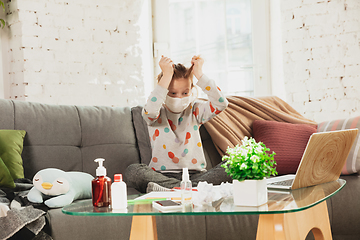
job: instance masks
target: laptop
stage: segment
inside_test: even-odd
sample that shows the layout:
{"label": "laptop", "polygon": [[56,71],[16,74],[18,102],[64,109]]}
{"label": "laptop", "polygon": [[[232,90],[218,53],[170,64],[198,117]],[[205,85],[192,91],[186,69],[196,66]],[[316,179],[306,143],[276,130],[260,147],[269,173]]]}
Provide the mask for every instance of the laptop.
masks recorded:
{"label": "laptop", "polygon": [[302,188],[337,180],[339,177],[358,133],[358,129],[348,129],[342,130],[316,133],[312,134],[309,139],[296,173],[297,174],[290,174],[282,176],[274,177],[267,179],[267,187],[270,189],[280,189],[285,190]]}

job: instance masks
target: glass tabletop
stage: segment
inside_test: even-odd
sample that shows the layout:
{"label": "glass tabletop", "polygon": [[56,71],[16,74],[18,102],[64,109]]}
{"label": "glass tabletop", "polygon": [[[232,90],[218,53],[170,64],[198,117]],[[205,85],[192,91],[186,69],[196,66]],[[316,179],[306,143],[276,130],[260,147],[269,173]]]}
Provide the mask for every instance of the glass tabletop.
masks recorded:
{"label": "glass tabletop", "polygon": [[[340,179],[335,181],[310,187],[293,190],[274,190],[268,189],[268,201],[267,203],[257,207],[251,207],[235,206],[232,197],[230,197],[216,201],[209,205],[195,206],[192,209],[185,212],[180,211],[174,212],[161,212],[152,207],[152,203],[149,201],[129,201],[127,209],[123,210],[116,210],[109,207],[103,207],[101,208],[93,207],[91,199],[81,200],[73,203],[62,208],[62,212],[69,215],[86,216],[124,216],[147,215],[228,215],[265,214],[272,214],[294,212],[305,210],[329,198],[341,190],[345,185],[347,181]],[[129,195],[127,200],[135,199],[143,194],[137,195]]]}

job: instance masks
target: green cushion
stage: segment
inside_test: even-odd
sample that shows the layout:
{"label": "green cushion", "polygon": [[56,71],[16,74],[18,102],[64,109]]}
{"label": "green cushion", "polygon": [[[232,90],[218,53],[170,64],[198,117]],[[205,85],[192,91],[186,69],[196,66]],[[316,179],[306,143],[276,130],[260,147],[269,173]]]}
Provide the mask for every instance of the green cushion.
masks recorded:
{"label": "green cushion", "polygon": [[15,188],[14,179],[24,178],[24,173],[22,161],[21,154],[23,150],[23,140],[27,131],[21,130],[0,130],[0,187],[4,187]]}

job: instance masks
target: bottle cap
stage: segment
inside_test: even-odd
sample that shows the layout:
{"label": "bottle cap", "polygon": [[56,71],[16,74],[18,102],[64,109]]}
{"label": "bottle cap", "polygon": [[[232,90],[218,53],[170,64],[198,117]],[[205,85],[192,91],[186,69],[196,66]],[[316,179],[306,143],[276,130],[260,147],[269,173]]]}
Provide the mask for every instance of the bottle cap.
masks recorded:
{"label": "bottle cap", "polygon": [[123,181],[122,174],[115,174],[114,177],[114,182],[119,182]]}
{"label": "bottle cap", "polygon": [[93,161],[97,162],[99,164],[98,168],[96,170],[96,176],[106,176],[106,169],[103,165],[103,162],[106,160],[103,158],[98,158]]}
{"label": "bottle cap", "polygon": [[182,177],[182,181],[190,181],[189,178],[188,168],[183,168]]}

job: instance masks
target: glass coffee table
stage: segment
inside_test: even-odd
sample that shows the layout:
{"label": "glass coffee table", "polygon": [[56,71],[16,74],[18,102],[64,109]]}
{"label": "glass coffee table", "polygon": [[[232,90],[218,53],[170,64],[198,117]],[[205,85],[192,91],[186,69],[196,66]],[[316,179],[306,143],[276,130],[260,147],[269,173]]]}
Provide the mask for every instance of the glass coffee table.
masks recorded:
{"label": "glass coffee table", "polygon": [[[305,239],[309,232],[312,231],[315,239],[332,239],[332,237],[326,200],[341,190],[346,184],[345,180],[339,179],[336,181],[305,188],[289,191],[273,191],[269,189],[268,194],[268,202],[258,207],[245,207],[235,206],[231,197],[219,201],[215,204],[198,207],[194,207],[190,212],[171,212],[163,213],[158,211],[152,207],[152,203],[148,201],[133,201],[133,203],[129,204],[126,211],[114,210],[110,208],[93,208],[91,199],[83,200],[78,201],[62,208],[62,212],[66,214],[80,216],[132,216],[132,224],[131,228],[130,239],[157,239],[156,216],[159,215],[237,215],[258,214],[259,217],[256,240],[283,239]],[[130,195],[127,199],[134,199],[141,195]]]}

